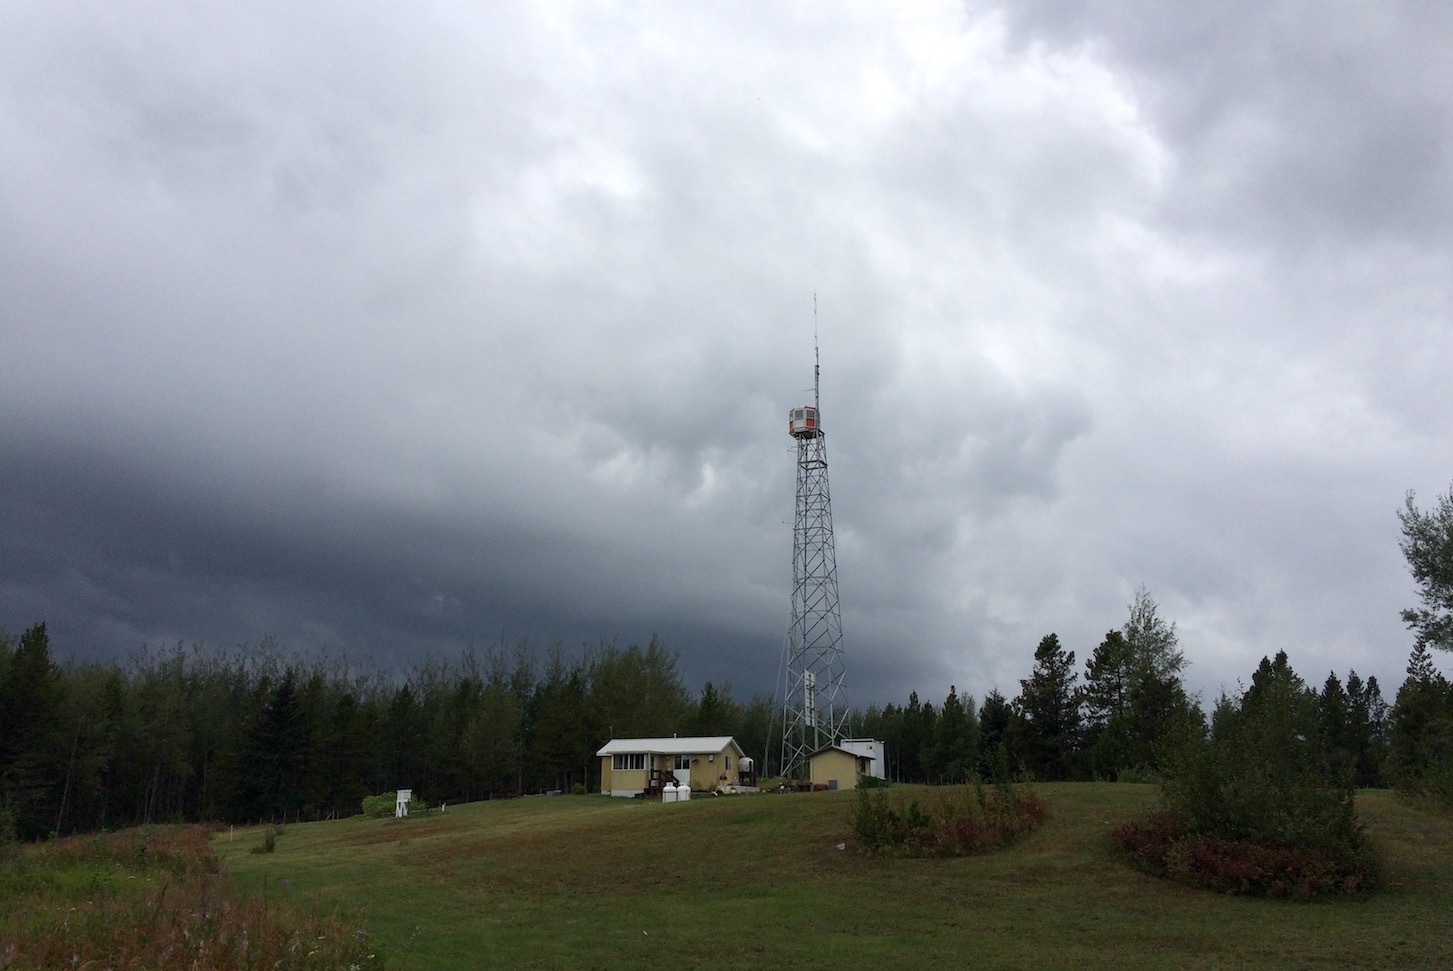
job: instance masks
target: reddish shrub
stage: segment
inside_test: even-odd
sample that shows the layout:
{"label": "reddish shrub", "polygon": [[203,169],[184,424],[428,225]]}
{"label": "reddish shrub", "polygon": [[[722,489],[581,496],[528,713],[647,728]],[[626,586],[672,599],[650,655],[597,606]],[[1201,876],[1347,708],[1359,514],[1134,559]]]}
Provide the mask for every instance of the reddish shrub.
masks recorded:
{"label": "reddish shrub", "polygon": [[1230,894],[1305,899],[1334,894],[1348,895],[1368,891],[1377,884],[1377,866],[1370,853],[1275,846],[1214,838],[1190,833],[1183,819],[1173,812],[1159,811],[1117,827],[1111,837],[1137,868],[1184,883]]}
{"label": "reddish shrub", "polygon": [[1126,853],[1137,867],[1157,875],[1165,875],[1167,861],[1174,845],[1184,837],[1187,828],[1183,819],[1173,811],[1159,810],[1150,813],[1144,817],[1127,822],[1112,831],[1112,838],[1122,851]]}

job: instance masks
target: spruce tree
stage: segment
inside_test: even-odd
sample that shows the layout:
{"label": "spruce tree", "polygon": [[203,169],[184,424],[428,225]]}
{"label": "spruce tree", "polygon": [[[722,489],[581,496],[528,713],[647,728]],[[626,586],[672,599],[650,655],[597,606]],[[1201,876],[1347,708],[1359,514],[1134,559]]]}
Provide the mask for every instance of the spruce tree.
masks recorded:
{"label": "spruce tree", "polygon": [[1397,694],[1390,718],[1389,733],[1390,762],[1398,786],[1406,790],[1430,792],[1453,803],[1453,687],[1433,666],[1426,642],[1420,640],[1413,649],[1407,669],[1407,677]]}
{"label": "spruce tree", "polygon": [[1035,664],[1030,678],[1022,680],[1018,705],[1024,716],[1026,737],[1026,760],[1031,771],[1045,779],[1065,779],[1072,775],[1081,732],[1081,702],[1074,652],[1063,649],[1056,634],[1052,633],[1042,638],[1035,652]]}

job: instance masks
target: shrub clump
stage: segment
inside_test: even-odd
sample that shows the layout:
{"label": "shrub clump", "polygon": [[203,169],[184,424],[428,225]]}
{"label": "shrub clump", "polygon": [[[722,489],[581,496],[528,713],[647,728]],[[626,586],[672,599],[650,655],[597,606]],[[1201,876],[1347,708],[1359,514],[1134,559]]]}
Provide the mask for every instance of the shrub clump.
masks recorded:
{"label": "shrub clump", "polygon": [[1116,843],[1139,869],[1186,884],[1229,894],[1306,900],[1329,895],[1352,895],[1371,889],[1376,883],[1376,868],[1363,850],[1341,851],[1325,848],[1301,848],[1225,839],[1193,833],[1183,818],[1173,811],[1161,810],[1118,827],[1113,834]]}
{"label": "shrub clump", "polygon": [[1316,725],[1315,696],[1288,667],[1284,652],[1273,663],[1264,659],[1249,689],[1236,701],[1223,697],[1215,713],[1210,739],[1188,738],[1161,782],[1162,809],[1116,828],[1112,838],[1133,864],[1149,873],[1226,893],[1301,899],[1369,891],[1378,884],[1378,867],[1355,809],[1352,777],[1327,754]]}
{"label": "shrub clump", "polygon": [[1004,783],[988,788],[976,783],[944,796],[931,808],[925,809],[915,797],[904,806],[902,799],[891,799],[887,790],[859,788],[851,818],[852,833],[859,847],[868,852],[920,857],[953,857],[985,852],[1010,844],[1039,826],[1048,813],[1044,801],[1032,788]]}
{"label": "shrub clump", "polygon": [[362,800],[362,812],[364,816],[375,817],[393,816],[396,808],[396,795],[391,793],[368,796]]}

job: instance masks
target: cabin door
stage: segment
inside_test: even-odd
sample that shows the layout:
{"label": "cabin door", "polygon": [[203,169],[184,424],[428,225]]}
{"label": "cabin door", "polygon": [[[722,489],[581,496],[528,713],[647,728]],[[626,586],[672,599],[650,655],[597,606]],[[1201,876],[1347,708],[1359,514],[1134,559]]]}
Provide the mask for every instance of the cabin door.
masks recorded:
{"label": "cabin door", "polygon": [[673,761],[673,773],[679,787],[684,784],[690,785],[690,765],[691,761],[690,756],[682,755],[676,755]]}

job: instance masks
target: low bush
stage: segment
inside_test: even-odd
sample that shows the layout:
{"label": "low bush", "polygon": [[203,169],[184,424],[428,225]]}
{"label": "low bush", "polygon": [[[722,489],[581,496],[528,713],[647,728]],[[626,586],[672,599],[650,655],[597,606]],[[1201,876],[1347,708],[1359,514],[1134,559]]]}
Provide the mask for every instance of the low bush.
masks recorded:
{"label": "low bush", "polygon": [[396,796],[392,794],[380,794],[365,797],[362,801],[362,812],[364,816],[374,817],[393,816],[396,806]]}
{"label": "low bush", "polygon": [[988,788],[975,784],[944,794],[933,808],[925,809],[915,797],[905,805],[882,790],[858,789],[850,823],[859,848],[871,853],[895,853],[908,856],[945,857],[980,853],[1006,846],[1036,828],[1048,814],[1044,801],[1031,787],[1003,784]]}
{"label": "low bush", "polygon": [[261,843],[257,846],[252,847],[250,851],[255,854],[270,853],[274,852],[276,848],[276,827],[267,827],[264,831],[263,837]]}
{"label": "low bush", "polygon": [[1189,885],[1237,895],[1308,899],[1329,895],[1354,895],[1371,889],[1377,884],[1378,866],[1367,850],[1345,851],[1260,844],[1195,834],[1178,814],[1163,809],[1115,828],[1112,835],[1117,845],[1139,869]]}

